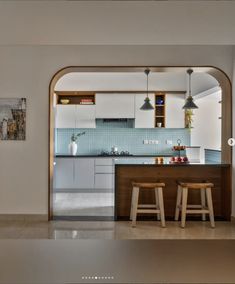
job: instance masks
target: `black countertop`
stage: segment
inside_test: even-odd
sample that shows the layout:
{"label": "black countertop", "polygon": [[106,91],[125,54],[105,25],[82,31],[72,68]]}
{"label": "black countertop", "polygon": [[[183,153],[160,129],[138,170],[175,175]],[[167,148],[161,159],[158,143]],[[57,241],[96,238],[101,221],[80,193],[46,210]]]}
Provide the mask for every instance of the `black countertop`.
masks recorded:
{"label": "black countertop", "polygon": [[58,158],[84,158],[88,157],[101,158],[123,158],[127,159],[136,158],[145,158],[162,157],[172,157],[172,155],[168,154],[160,154],[144,155],[133,155],[127,156],[109,155],[105,156],[101,155],[75,155],[75,156],[67,154],[56,154],[55,157]]}

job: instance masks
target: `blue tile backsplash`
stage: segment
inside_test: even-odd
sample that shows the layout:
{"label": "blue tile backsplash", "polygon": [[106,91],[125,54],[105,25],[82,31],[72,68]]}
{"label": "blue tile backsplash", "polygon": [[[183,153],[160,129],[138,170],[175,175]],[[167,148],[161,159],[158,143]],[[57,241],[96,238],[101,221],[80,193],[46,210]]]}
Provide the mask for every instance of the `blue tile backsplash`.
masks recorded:
{"label": "blue tile backsplash", "polygon": [[[86,132],[86,134],[78,138],[78,155],[93,155],[100,154],[101,151],[110,151],[112,146],[117,146],[119,151],[128,151],[132,154],[137,155],[172,154],[172,145],[166,144],[166,140],[172,140],[173,145],[177,145],[177,140],[181,139],[183,145],[190,145],[190,133],[188,129],[167,129],[163,128],[143,129],[139,129],[133,128],[133,120],[121,121],[115,121],[103,122],[103,120],[97,120],[96,129],[87,128],[89,129],[56,129],[56,154],[68,154],[68,146],[70,142],[70,138],[73,133],[84,131]],[[160,144],[144,144],[142,140],[158,140]]]}
{"label": "blue tile backsplash", "polygon": [[205,162],[210,163],[210,162],[215,163],[220,163],[221,161],[221,151],[219,150],[205,149]]}

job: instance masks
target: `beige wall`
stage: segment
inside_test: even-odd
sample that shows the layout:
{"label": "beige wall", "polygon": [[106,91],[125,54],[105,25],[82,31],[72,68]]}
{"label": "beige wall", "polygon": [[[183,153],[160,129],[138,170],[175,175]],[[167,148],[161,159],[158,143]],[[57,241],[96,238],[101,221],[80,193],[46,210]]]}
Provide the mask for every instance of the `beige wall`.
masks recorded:
{"label": "beige wall", "polygon": [[[235,46],[233,49],[233,77],[232,81],[233,87],[232,85],[233,91],[233,102],[232,100],[233,108],[233,138],[235,138],[235,97],[234,99],[235,93]],[[235,145],[233,148],[233,168],[232,172],[233,180],[233,186],[232,203],[232,216],[235,216]]]}
{"label": "beige wall", "polygon": [[37,45],[46,44],[69,45],[86,44],[119,44],[219,44],[235,44],[235,16],[234,18],[235,5],[235,1],[192,1],[113,1],[29,1],[8,1],[0,1],[0,44],[33,44]]}
{"label": "beige wall", "polygon": [[48,89],[51,76],[61,68],[71,65],[174,65],[212,65],[222,68],[232,79],[233,73],[233,51],[231,46],[218,46],[235,44],[235,1],[229,1],[109,1],[83,1],[0,1],[0,97],[27,97],[27,138],[26,142],[0,141],[0,214],[12,213],[34,214],[46,214],[48,186],[47,179],[48,155]]}
{"label": "beige wall", "polygon": [[63,67],[71,65],[180,65],[213,65],[219,67],[227,72],[231,77],[233,68],[232,61],[232,47],[213,46],[111,46],[18,46],[0,46],[0,87],[1,85],[0,97],[27,97],[27,138],[25,142],[3,141],[0,142],[0,214],[47,214],[48,176],[47,172],[48,164],[48,89],[50,81],[54,73]]}

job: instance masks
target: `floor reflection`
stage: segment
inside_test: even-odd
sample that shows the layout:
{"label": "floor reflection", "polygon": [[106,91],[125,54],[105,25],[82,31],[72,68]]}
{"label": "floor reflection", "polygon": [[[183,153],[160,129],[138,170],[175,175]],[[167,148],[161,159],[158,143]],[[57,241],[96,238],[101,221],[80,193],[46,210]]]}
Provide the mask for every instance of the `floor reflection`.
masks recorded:
{"label": "floor reflection", "polygon": [[136,228],[132,228],[129,222],[119,222],[107,221],[103,222],[85,221],[54,221],[48,222],[0,221],[0,239],[70,239],[74,240],[83,239],[102,239],[106,240],[133,239],[235,239],[235,224],[231,222],[216,222],[216,229],[211,229],[209,222],[193,221],[188,221],[184,230],[180,227],[178,222],[167,222],[167,228],[161,228],[160,223],[152,221],[139,221]]}

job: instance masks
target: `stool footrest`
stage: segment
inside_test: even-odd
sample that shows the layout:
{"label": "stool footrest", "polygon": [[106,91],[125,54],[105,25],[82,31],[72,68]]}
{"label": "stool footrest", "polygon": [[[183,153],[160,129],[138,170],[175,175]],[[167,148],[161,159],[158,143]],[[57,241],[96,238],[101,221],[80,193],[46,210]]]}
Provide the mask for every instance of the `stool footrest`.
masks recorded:
{"label": "stool footrest", "polygon": [[197,214],[209,213],[209,210],[195,210],[189,209],[191,210],[186,210],[186,213]]}
{"label": "stool footrest", "polygon": [[158,207],[154,204],[140,204],[139,203],[138,208],[156,208]]}
{"label": "stool footrest", "polygon": [[137,209],[137,213],[160,213],[160,210],[154,209]]}
{"label": "stool footrest", "polygon": [[[187,205],[187,208],[207,208],[207,207],[200,205]],[[178,209],[179,207],[181,210],[182,206],[183,205],[178,205]]]}

